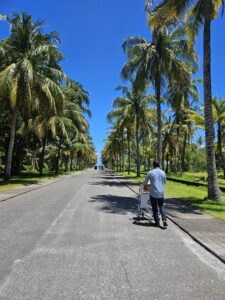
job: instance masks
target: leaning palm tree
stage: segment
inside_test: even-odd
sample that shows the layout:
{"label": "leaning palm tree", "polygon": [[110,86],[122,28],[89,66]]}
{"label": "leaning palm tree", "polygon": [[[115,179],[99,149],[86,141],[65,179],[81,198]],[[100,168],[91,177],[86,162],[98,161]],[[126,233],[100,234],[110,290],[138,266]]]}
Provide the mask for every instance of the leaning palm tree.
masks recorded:
{"label": "leaning palm tree", "polygon": [[10,108],[11,112],[10,137],[4,179],[8,181],[11,176],[11,166],[15,137],[15,133],[17,118],[20,115],[24,120],[28,120],[34,110],[40,110],[47,107],[52,111],[62,111],[64,96],[59,85],[59,81],[65,76],[58,66],[57,60],[54,60],[55,64],[51,65],[50,61],[58,52],[55,43],[58,39],[57,33],[43,34],[40,31],[43,26],[43,22],[34,22],[31,17],[25,13],[21,15],[15,13],[12,18],[7,18],[10,26],[11,33],[9,38],[0,43],[0,47],[1,57],[3,62],[0,69],[0,88],[1,98],[5,100]]}
{"label": "leaning palm tree", "polygon": [[196,1],[188,0],[184,1],[174,0],[164,0],[151,10],[150,11],[149,6],[152,2],[151,0],[146,0],[146,6],[149,11],[149,23],[151,27],[156,28],[172,20],[173,21],[182,16],[186,16],[188,24],[186,31],[193,37],[196,37],[201,27],[204,26],[203,40],[204,56],[203,70],[204,76],[204,104],[205,126],[206,154],[207,159],[208,181],[208,198],[221,202],[222,200],[221,193],[218,185],[216,167],[214,144],[214,129],[212,109],[211,77],[211,23],[217,16],[220,8],[222,5],[222,14],[224,7],[224,1],[220,0],[216,1],[212,0],[194,0]]}
{"label": "leaning palm tree", "polygon": [[122,46],[128,58],[128,62],[124,66],[121,73],[123,78],[129,78],[134,73],[136,73],[136,84],[137,88],[141,87],[145,84],[146,80],[150,80],[155,88],[155,95],[157,103],[157,159],[161,161],[162,146],[161,145],[161,131],[162,127],[161,98],[162,88],[166,81],[181,81],[185,82],[190,77],[190,65],[186,62],[191,62],[195,67],[195,52],[193,48],[188,46],[188,41],[182,33],[181,29],[182,23],[180,22],[176,27],[174,24],[164,25],[154,29],[153,34],[152,41],[147,41],[146,39],[139,37],[131,37],[125,40]]}

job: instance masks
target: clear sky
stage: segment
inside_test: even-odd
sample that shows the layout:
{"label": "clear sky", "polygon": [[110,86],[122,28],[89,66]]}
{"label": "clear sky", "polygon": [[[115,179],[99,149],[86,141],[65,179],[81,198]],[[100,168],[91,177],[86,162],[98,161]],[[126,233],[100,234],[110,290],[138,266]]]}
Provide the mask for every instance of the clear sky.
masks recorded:
{"label": "clear sky", "polygon": [[[57,30],[59,33],[63,44],[59,47],[66,57],[63,63],[64,70],[70,77],[81,82],[90,93],[91,97],[91,108],[93,115],[90,121],[90,130],[97,152],[101,152],[109,125],[106,120],[106,115],[111,109],[112,100],[119,94],[115,90],[116,86],[122,83],[120,76],[120,71],[122,66],[126,59],[122,52],[121,45],[126,37],[137,35],[150,39],[151,35],[146,23],[146,17],[144,11],[144,4],[145,0],[116,0],[112,1],[106,0],[0,0],[0,12],[10,14],[15,11],[20,12],[25,11],[33,16],[33,20],[40,19],[45,20],[46,26],[46,32]],[[225,28],[225,18],[219,16],[217,20],[213,22],[212,29],[212,85],[213,95],[225,97],[225,44],[224,40]],[[9,32],[8,26],[2,22],[0,24],[0,38],[7,36]],[[197,47],[200,58],[200,67],[202,63],[202,37],[200,36],[197,43]],[[202,67],[199,68],[199,77],[202,77]],[[202,96],[202,90],[200,94]]]}

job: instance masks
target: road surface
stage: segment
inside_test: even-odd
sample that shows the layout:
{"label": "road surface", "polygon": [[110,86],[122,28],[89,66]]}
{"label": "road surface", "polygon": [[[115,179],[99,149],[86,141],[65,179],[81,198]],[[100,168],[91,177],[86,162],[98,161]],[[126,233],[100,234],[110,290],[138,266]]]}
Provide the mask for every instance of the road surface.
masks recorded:
{"label": "road surface", "polygon": [[145,223],[141,226],[133,224],[133,219],[137,204],[136,194],[116,180],[112,175],[101,171],[93,170],[62,178],[61,180],[28,193],[0,203],[0,299],[9,300],[85,299],[89,300],[94,299],[133,299],[151,300],[158,299],[193,299],[225,299],[225,266],[174,225],[170,222],[167,230],[156,228]]}

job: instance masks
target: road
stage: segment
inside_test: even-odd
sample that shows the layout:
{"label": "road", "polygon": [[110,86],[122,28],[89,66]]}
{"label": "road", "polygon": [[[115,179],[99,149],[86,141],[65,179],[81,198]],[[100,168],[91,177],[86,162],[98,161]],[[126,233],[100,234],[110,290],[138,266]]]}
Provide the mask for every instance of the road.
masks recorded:
{"label": "road", "polygon": [[141,226],[133,223],[134,213],[137,207],[136,195],[129,189],[116,180],[112,175],[99,171],[93,170],[62,178],[61,180],[28,193],[0,203],[0,299],[8,300],[83,299],[126,299],[161,299],[211,299],[225,299],[225,266],[213,256],[195,242],[178,228],[170,222],[167,230],[153,227],[145,223]]}

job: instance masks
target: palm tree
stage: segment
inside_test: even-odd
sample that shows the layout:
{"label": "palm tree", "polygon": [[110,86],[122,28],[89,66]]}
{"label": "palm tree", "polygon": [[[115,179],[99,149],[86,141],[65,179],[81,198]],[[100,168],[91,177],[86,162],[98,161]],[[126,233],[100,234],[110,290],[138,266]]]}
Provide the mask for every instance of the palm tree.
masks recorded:
{"label": "palm tree", "polygon": [[136,73],[136,87],[139,88],[145,84],[146,80],[150,80],[152,82],[155,89],[155,93],[157,104],[157,158],[161,163],[161,156],[162,152],[161,141],[162,116],[161,109],[161,94],[162,88],[167,80],[172,81],[180,81],[184,82],[190,77],[190,67],[186,62],[192,62],[195,67],[195,53],[193,48],[188,46],[188,40],[183,35],[181,31],[181,23],[176,27],[172,24],[169,25],[165,25],[154,28],[152,41],[148,41],[140,37],[131,37],[125,40],[122,46],[126,55],[128,56],[128,61],[124,66],[121,73],[124,78],[129,78],[134,73]]}
{"label": "palm tree", "polygon": [[[175,156],[175,161],[179,163],[179,169],[184,172],[185,166],[185,158],[187,142],[188,142],[193,134],[193,126],[196,120],[200,118],[200,116],[193,108],[193,104],[199,101],[199,95],[198,88],[196,84],[197,83],[202,81],[199,79],[190,79],[183,83],[181,82],[171,82],[169,85],[165,96],[172,109],[174,113],[174,128],[176,127],[177,138]],[[181,142],[180,139],[183,135],[183,147],[180,147]],[[180,152],[182,156],[178,157]],[[182,148],[180,151],[179,147]]]}
{"label": "palm tree", "polygon": [[175,133],[174,122],[171,116],[167,117],[166,117],[163,125],[162,134],[162,149],[163,155],[166,160],[166,168],[164,165],[164,158],[163,161],[163,169],[165,169],[167,174],[169,171],[169,158],[175,156],[174,154],[176,150],[175,148],[176,143],[175,138]]}
{"label": "palm tree", "polygon": [[[136,151],[136,155],[137,177],[141,176],[140,175],[140,127],[141,123],[147,120],[150,115],[153,120],[154,114],[153,109],[148,104],[153,101],[154,97],[145,93],[147,92],[140,91],[135,88],[135,83],[131,81],[132,86],[130,91],[128,87],[120,86],[116,89],[122,91],[123,95],[122,97],[117,97],[113,102],[113,107],[118,110],[125,120],[130,120],[132,119],[135,125],[135,129]],[[148,123],[145,124],[148,126]]]}
{"label": "palm tree", "polygon": [[117,130],[122,138],[121,142],[122,160],[122,171],[124,171],[124,143],[124,135],[127,140],[128,161],[128,174],[130,174],[131,168],[131,144],[132,132],[134,129],[134,120],[132,116],[127,114],[125,114],[125,107],[117,107],[107,114],[107,120],[114,125],[114,129],[117,128]]}
{"label": "palm tree", "polygon": [[[42,110],[43,106],[55,111],[62,111],[64,96],[58,83],[64,76],[59,67],[55,58],[58,51],[54,42],[58,41],[58,37],[56,33],[44,34],[40,32],[43,22],[34,22],[31,17],[25,13],[21,15],[15,13],[12,18],[6,18],[10,24],[11,33],[9,38],[1,42],[0,49],[3,62],[0,71],[0,91],[4,100],[8,102],[11,112],[10,136],[4,180],[8,181],[11,176],[11,168],[17,118],[19,114],[24,120],[28,120],[34,110]],[[51,59],[56,66],[52,66]]]}
{"label": "palm tree", "polygon": [[[169,21],[174,20],[181,16],[186,15],[188,18],[188,26],[186,30],[192,37],[196,37],[201,26],[204,25],[203,41],[204,61],[203,65],[204,81],[204,105],[205,127],[206,153],[208,176],[208,198],[221,202],[222,200],[221,193],[218,185],[216,168],[214,144],[214,129],[212,109],[211,77],[211,21],[217,17],[221,5],[224,9],[224,1],[222,0],[215,1],[209,0],[188,0],[184,1],[164,0],[150,11],[149,19],[149,23],[154,29]],[[147,0],[146,7],[153,1]]]}
{"label": "palm tree", "polygon": [[217,137],[218,141],[217,141],[218,161],[218,166],[219,168],[223,168],[224,172],[224,179],[225,177],[225,160],[223,155],[222,146],[223,124],[224,126],[225,120],[225,100],[221,98],[213,97],[212,103],[213,105],[213,114],[215,123],[217,123]]}

